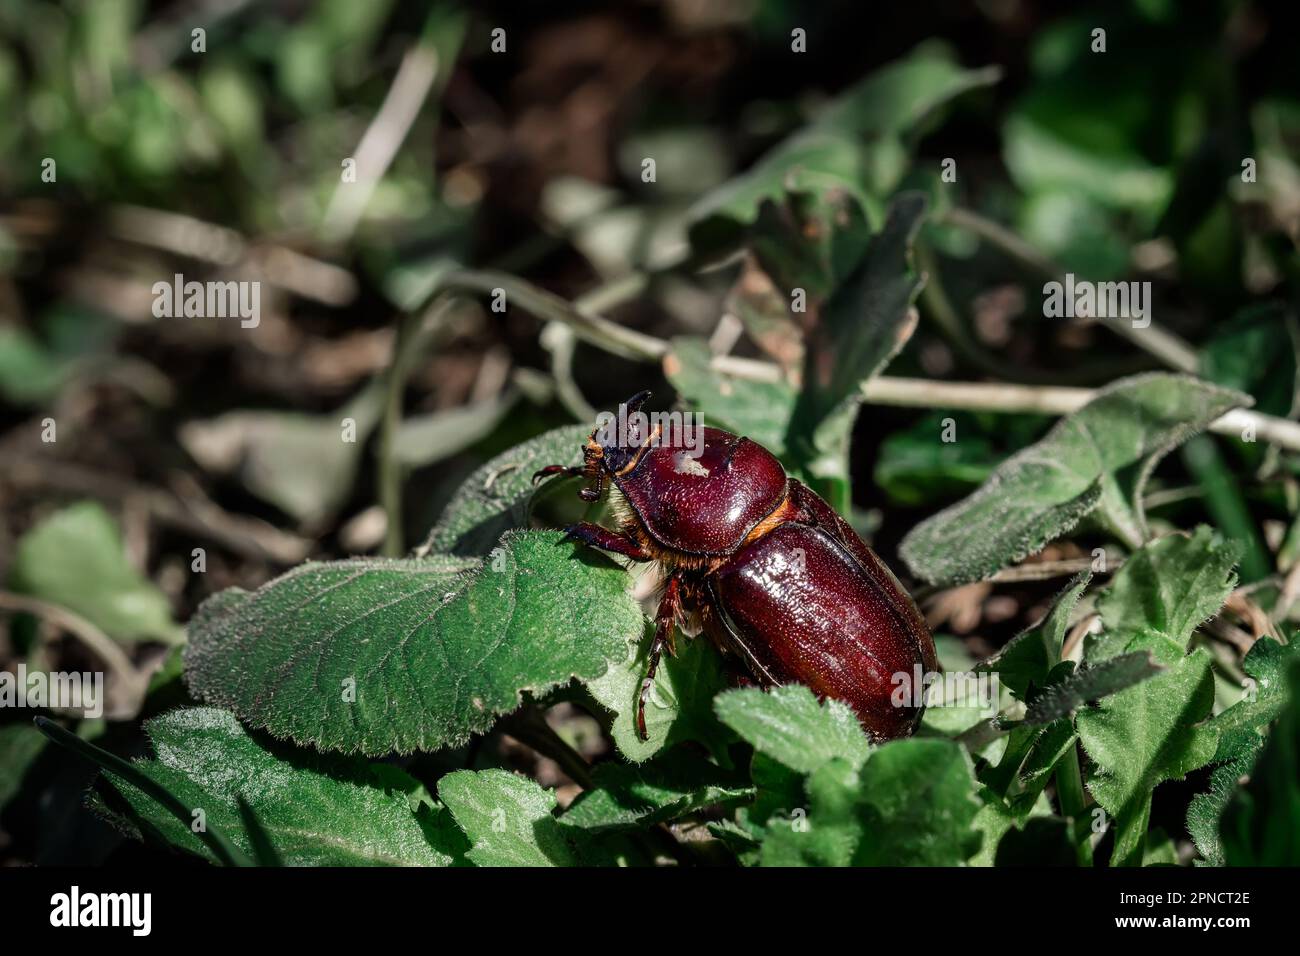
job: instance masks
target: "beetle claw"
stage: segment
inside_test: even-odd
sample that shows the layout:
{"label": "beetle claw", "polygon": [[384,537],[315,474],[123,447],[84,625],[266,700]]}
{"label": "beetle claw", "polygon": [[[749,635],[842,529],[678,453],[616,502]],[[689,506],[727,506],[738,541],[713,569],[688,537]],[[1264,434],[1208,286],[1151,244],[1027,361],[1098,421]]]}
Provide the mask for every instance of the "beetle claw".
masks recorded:
{"label": "beetle claw", "polygon": [[577,473],[581,469],[574,469],[567,466],[559,465],[550,465],[542,468],[532,474],[531,481],[534,485],[538,483],[542,480],[553,475],[561,474],[568,476]]}

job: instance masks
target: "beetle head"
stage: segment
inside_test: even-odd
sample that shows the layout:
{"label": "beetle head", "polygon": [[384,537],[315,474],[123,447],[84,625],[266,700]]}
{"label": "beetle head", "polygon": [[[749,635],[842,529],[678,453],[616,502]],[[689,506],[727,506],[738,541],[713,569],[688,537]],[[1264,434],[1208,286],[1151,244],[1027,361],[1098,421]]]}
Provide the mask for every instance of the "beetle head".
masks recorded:
{"label": "beetle head", "polygon": [[620,405],[617,415],[602,414],[586,448],[586,457],[589,463],[595,460],[597,467],[612,475],[620,474],[633,464],[641,451],[652,438],[653,434],[648,418],[640,411],[641,406],[652,396],[648,389],[637,393]]}

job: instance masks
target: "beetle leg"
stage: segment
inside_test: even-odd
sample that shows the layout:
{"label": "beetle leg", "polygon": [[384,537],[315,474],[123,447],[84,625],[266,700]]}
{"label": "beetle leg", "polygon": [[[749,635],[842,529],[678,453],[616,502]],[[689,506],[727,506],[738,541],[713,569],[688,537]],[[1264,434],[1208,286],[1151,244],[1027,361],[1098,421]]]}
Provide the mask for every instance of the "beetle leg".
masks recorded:
{"label": "beetle leg", "polygon": [[668,581],[656,615],[656,630],[649,650],[646,676],[643,680],[638,698],[636,717],[637,733],[641,740],[648,740],[648,735],[645,722],[645,709],[650,690],[653,685],[658,665],[665,647],[671,646],[673,642],[673,631],[681,606],[680,578],[674,574]]}
{"label": "beetle leg", "polygon": [[565,530],[565,538],[570,538],[600,549],[624,556],[636,561],[650,561],[653,556],[644,550],[634,541],[625,535],[610,530],[590,522],[583,522],[567,526]]}
{"label": "beetle leg", "polygon": [[561,475],[565,477],[575,477],[584,474],[585,470],[583,466],[548,465],[535,472],[532,477],[532,482],[535,484],[545,478],[555,475]]}
{"label": "beetle leg", "polygon": [[588,487],[584,488],[579,491],[579,496],[583,501],[592,502],[598,500],[603,490],[604,484],[604,475],[603,471],[598,471],[595,478],[595,483],[594,487]]}

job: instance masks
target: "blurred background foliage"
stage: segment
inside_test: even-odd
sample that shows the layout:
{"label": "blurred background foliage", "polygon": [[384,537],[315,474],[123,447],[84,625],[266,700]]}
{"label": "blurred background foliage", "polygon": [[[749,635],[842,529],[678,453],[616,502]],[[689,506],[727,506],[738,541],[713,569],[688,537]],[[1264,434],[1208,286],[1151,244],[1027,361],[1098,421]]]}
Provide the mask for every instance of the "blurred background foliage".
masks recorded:
{"label": "blurred background foliage", "polygon": [[[181,695],[171,641],[200,599],[230,585],[253,587],[301,559],[377,551],[390,533],[381,507],[384,382],[404,315],[417,314],[448,273],[465,268],[505,270],[656,338],[798,367],[799,338],[784,298],[796,274],[834,288],[842,264],[900,188],[920,189],[932,200],[917,251],[927,284],[918,329],[890,373],[933,378],[1097,385],[1157,362],[1095,323],[1041,318],[1043,262],[1088,278],[1152,280],[1159,323],[1192,344],[1201,375],[1253,394],[1260,410],[1286,417],[1296,412],[1296,303],[1300,233],[1300,73],[1294,68],[1298,15],[1292,3],[1140,1],[1093,4],[1007,0],[889,5],[752,0],[458,5],[367,0],[153,3],[140,0],[0,1],[0,578],[11,592],[79,613],[126,648],[109,716],[137,716]],[[564,324],[466,296],[418,330],[393,451],[407,492],[399,539],[418,541],[462,478],[497,452],[647,387],[688,393],[685,376],[580,342]],[[853,518],[886,555],[916,520],[975,488],[1002,459],[1046,431],[1048,417],[876,407],[856,423],[851,458]],[[1300,553],[1300,457],[1204,436],[1160,469],[1150,504],[1155,518],[1185,527],[1205,518],[1247,545],[1242,579],[1276,591]],[[983,584],[957,589],[926,609],[979,659],[1043,610],[1052,586],[1031,582],[993,594]],[[181,272],[188,278],[263,282],[261,323],[155,318],[151,287]],[[10,807],[4,820],[73,817],[76,774],[7,725],[0,729],[0,802],[7,804],[37,759],[53,803]],[[44,861],[109,851],[113,837],[82,818],[65,830],[43,825],[10,853]],[[18,613],[0,647],[0,661],[83,660],[85,651]],[[785,229],[833,215],[836,243],[804,250]],[[378,181],[342,182],[349,156],[383,172]],[[81,732],[139,746],[127,727],[85,724]],[[963,438],[949,445],[933,437],[950,417]],[[791,53],[792,29],[806,30],[807,54]],[[343,418],[355,422],[357,442],[338,441]],[[1089,49],[1095,27],[1106,28],[1106,53]],[[40,441],[45,419],[57,422],[57,444]],[[956,183],[941,181],[943,159],[956,159]],[[1242,182],[1243,158],[1255,160],[1255,182]],[[206,574],[189,573],[201,546]]]}

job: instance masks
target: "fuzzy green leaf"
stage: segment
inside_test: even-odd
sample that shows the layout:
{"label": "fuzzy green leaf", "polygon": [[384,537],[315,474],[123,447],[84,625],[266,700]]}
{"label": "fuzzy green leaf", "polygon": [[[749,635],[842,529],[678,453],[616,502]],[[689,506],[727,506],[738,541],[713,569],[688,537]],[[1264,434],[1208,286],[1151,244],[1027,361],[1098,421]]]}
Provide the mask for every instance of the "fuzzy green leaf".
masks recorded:
{"label": "fuzzy green leaf", "polygon": [[[465,846],[443,818],[443,808],[413,805],[404,788],[393,785],[394,767],[381,774],[360,759],[329,757],[266,745],[249,735],[228,711],[204,708],[174,710],[144,724],[157,757],[133,762],[133,766],[195,810],[201,810],[205,824],[221,830],[246,854],[254,850],[237,803],[242,795],[281,858],[289,865],[451,865]],[[187,825],[129,782],[110,772],[107,776],[130,806],[131,815],[109,814],[121,826],[130,829],[144,824],[176,847],[211,858],[212,852]]]}
{"label": "fuzzy green leaf", "polygon": [[1264,749],[1250,773],[1250,781],[1232,796],[1222,816],[1221,829],[1224,862],[1231,866],[1300,866],[1300,663],[1291,662],[1286,676],[1290,702],[1270,734]]}
{"label": "fuzzy green leaf", "polygon": [[733,772],[724,771],[691,751],[680,750],[643,767],[634,767],[618,763],[606,763],[597,767],[593,775],[595,788],[585,794],[558,819],[561,824],[591,831],[635,829],[674,819],[709,806],[733,804],[753,796],[755,789]]}
{"label": "fuzzy green leaf", "polygon": [[786,825],[770,827],[761,851],[764,865],[944,866],[961,865],[979,848],[980,835],[971,828],[979,808],[969,758],[960,745],[940,739],[912,739],[888,743],[875,750],[860,769],[838,757],[825,762],[807,778],[808,811],[805,819]]}
{"label": "fuzzy green leaf", "polygon": [[1257,734],[1237,732],[1221,736],[1215,760],[1220,760],[1211,772],[1208,789],[1193,798],[1187,810],[1187,828],[1206,866],[1223,866],[1225,862],[1220,830],[1222,816],[1241,784],[1254,767],[1263,741]]}
{"label": "fuzzy green leaf", "polygon": [[714,754],[722,755],[734,737],[715,717],[712,710],[712,698],[728,685],[720,656],[707,640],[678,638],[678,654],[662,658],[647,704],[645,718],[648,740],[640,740],[635,727],[636,703],[646,671],[647,657],[652,634],[651,625],[647,625],[647,630],[628,642],[619,662],[612,663],[603,676],[585,681],[587,689],[599,704],[613,715],[610,732],[621,754],[635,763],[640,763],[678,742],[690,740],[705,744]]}
{"label": "fuzzy green leaf", "polygon": [[1224,734],[1234,733],[1249,730],[1259,733],[1284,710],[1290,699],[1290,689],[1286,681],[1287,668],[1300,658],[1300,641],[1293,635],[1291,642],[1285,645],[1263,636],[1252,645],[1243,662],[1243,668],[1249,679],[1243,699],[1219,714],[1213,724]]}
{"label": "fuzzy green leaf", "polygon": [[837,98],[812,124],[780,143],[748,171],[705,195],[689,212],[692,245],[698,250],[724,248],[738,240],[745,225],[753,222],[764,199],[776,199],[788,192],[825,192],[833,188],[848,192],[867,210],[878,211],[881,198],[894,191],[906,171],[905,137],[944,103],[966,91],[995,82],[997,70],[966,70],[934,50],[918,50],[906,58],[881,68]]}
{"label": "fuzzy green leaf", "polygon": [[715,697],[714,708],[719,718],[758,750],[793,770],[808,774],[835,757],[841,759],[851,766],[861,765],[870,751],[870,744],[852,710],[842,702],[830,699],[822,704],[804,685],[792,684],[765,691],[757,688],[733,689]]}
{"label": "fuzzy green leaf", "polygon": [[1020,633],[1003,647],[995,656],[977,666],[975,670],[996,672],[1000,680],[1019,700],[1028,700],[1032,690],[1043,688],[1047,684],[1049,674],[1060,662],[1063,643],[1072,615],[1080,597],[1086,589],[1091,579],[1091,572],[1084,571],[1075,576],[1054,600],[1052,608],[1042,621]]}
{"label": "fuzzy green leaf", "polygon": [[439,552],[461,556],[480,556],[488,553],[506,531],[527,526],[534,495],[541,489],[532,482],[533,473],[550,464],[577,465],[582,463],[582,448],[593,427],[575,425],[555,429],[512,448],[481,465],[465,480],[446,506],[440,519],[428,536],[419,553]]}
{"label": "fuzzy green leaf", "polygon": [[1154,660],[1149,652],[1135,652],[1114,657],[1095,665],[1084,665],[1065,678],[1046,687],[1041,694],[1037,694],[1026,709],[1024,722],[1031,725],[1046,724],[1064,717],[1088,703],[1117,693],[1145,681],[1164,670]]}
{"label": "fuzzy green leaf", "polygon": [[1237,790],[1240,780],[1251,771],[1264,741],[1262,732],[1286,707],[1290,699],[1286,677],[1286,667],[1300,657],[1300,644],[1294,640],[1284,645],[1267,637],[1257,640],[1242,663],[1249,680],[1244,698],[1215,717],[1211,725],[1220,731],[1220,741],[1207,791],[1194,797],[1188,809],[1187,823],[1189,832],[1206,863],[1210,865],[1223,865],[1223,851],[1220,836],[1220,821],[1224,810]]}
{"label": "fuzzy green leaf", "polygon": [[1090,637],[1084,645],[1088,661],[1099,661],[1126,651],[1150,649],[1161,663],[1179,660],[1185,652],[1194,629],[1220,609],[1238,580],[1233,568],[1241,550],[1236,543],[1223,539],[1207,526],[1199,526],[1192,535],[1174,534],[1150,543],[1129,557],[1097,602],[1103,628],[1100,634]]}
{"label": "fuzzy green leaf", "polygon": [[1179,661],[1165,673],[1100,702],[1099,706],[1079,713],[1076,720],[1081,741],[1096,765],[1088,787],[1101,806],[1112,816],[1117,832],[1112,861],[1116,864],[1136,865],[1141,861],[1144,835],[1148,827],[1152,792],[1160,782],[1179,779],[1212,760],[1218,743],[1218,731],[1200,723],[1209,716],[1213,703],[1214,689],[1209,656],[1201,649]]}
{"label": "fuzzy green leaf", "polygon": [[445,556],[389,561],[366,559],[304,564],[250,594],[233,588],[204,603],[193,618],[185,661],[187,682],[194,694],[230,708],[251,725],[319,748],[380,754],[436,749],[461,743],[490,727],[497,716],[516,708],[524,691],[539,693],[575,677],[594,678],[625,654],[629,635],[641,633],[643,615],[630,593],[628,574],[601,555],[562,540],[560,532],[511,533],[484,563]]}
{"label": "fuzzy green leaf", "polygon": [[579,853],[566,832],[552,815],[556,805],[556,796],[531,780],[503,770],[459,771],[447,775],[439,781],[438,794],[472,845],[466,856],[477,866],[571,866],[580,864]]}
{"label": "fuzzy green leaf", "polygon": [[1106,388],[1083,408],[1059,422],[1042,440],[1011,457],[973,494],[914,528],[904,540],[899,551],[914,573],[932,583],[948,585],[978,580],[1041,549],[1049,541],[1072,530],[1079,521],[1096,510],[1101,521],[1128,543],[1139,543],[1145,535],[1145,521],[1138,501],[1147,477],[1161,457],[1231,409],[1251,404],[1250,397],[1182,375],[1154,373],[1130,377]]}

